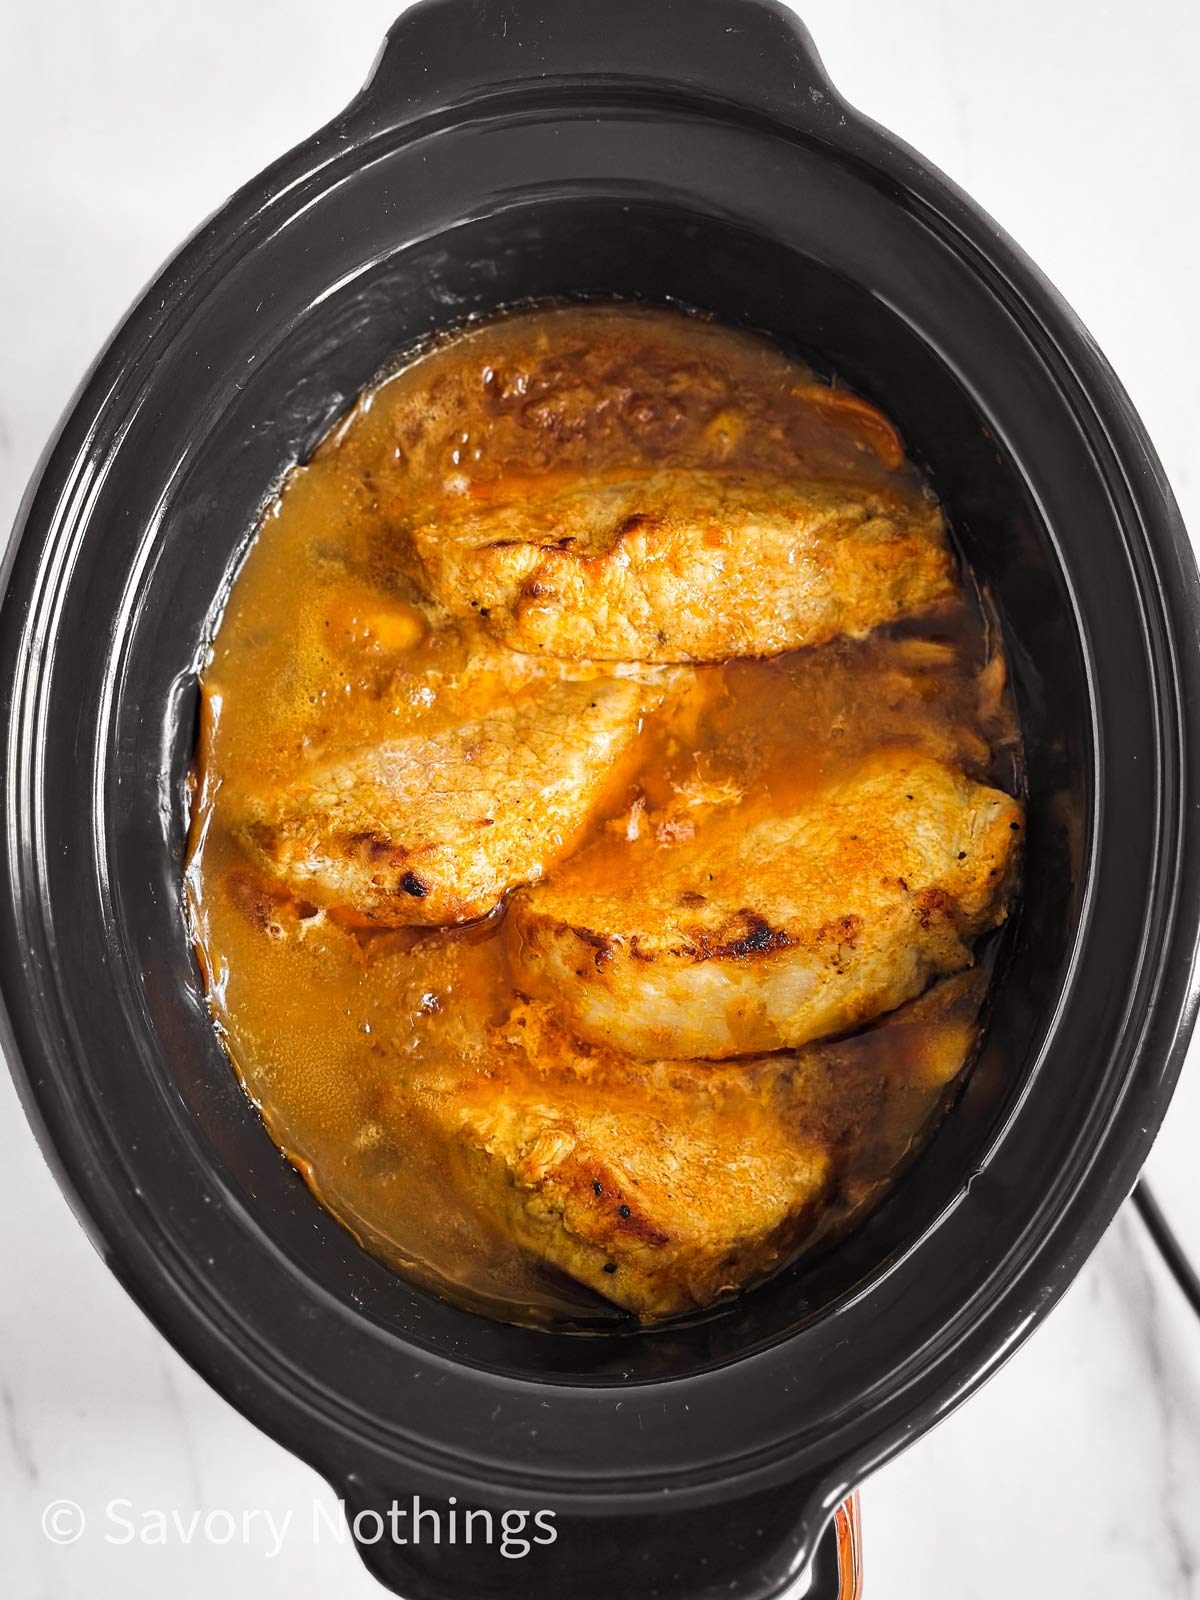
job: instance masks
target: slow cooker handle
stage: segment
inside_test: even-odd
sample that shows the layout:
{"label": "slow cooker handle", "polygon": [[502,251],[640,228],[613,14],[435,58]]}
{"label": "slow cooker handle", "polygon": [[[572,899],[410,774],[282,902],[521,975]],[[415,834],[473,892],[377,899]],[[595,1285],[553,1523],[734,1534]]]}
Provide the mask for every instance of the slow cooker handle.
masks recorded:
{"label": "slow cooker handle", "polygon": [[655,88],[737,103],[828,139],[846,125],[847,111],[827,78],[806,27],[776,0],[549,0],[420,0],[392,26],[363,92],[350,110],[380,127],[395,126],[495,94],[620,83],[624,88],[641,79]]}
{"label": "slow cooker handle", "polygon": [[[556,1513],[535,1521],[536,1499],[514,1491],[486,1506],[491,1520],[472,1517],[468,1543],[466,1511],[485,1507],[481,1500],[415,1488],[410,1480],[402,1492],[384,1492],[354,1476],[338,1487],[360,1557],[382,1585],[405,1600],[517,1600],[628,1600],[646,1593],[663,1600],[690,1600],[719,1593],[726,1600],[768,1600],[790,1590],[805,1566],[799,1544],[804,1508],[803,1488],[787,1484],[702,1509],[677,1510],[663,1494],[632,1512]],[[811,1561],[807,1600],[857,1600],[862,1577],[855,1496],[838,1511],[821,1535]],[[414,1513],[422,1517],[416,1541],[412,1537]]]}

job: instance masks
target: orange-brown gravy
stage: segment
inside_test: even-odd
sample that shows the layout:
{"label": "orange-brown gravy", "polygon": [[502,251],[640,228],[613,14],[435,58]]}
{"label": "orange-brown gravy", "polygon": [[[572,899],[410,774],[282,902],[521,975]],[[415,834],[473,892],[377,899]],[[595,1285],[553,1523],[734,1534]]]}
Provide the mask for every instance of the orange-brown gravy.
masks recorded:
{"label": "orange-brown gravy", "polygon": [[[504,911],[466,928],[370,930],[291,898],[250,864],[235,835],[242,795],[283,782],[311,754],[446,726],[456,714],[463,664],[482,637],[479,625],[451,622],[429,599],[405,529],[448,493],[487,494],[567,468],[723,466],[871,482],[903,496],[926,494],[889,423],[853,395],[823,386],[766,342],[675,312],[589,305],[499,317],[430,346],[368,391],[272,503],[233,587],[203,675],[204,711],[187,879],[190,914],[214,1020],[234,1064],[274,1138],[325,1204],[377,1255],[460,1301],[516,1321],[561,1322],[604,1311],[596,1297],[528,1257],[456,1187],[453,1165],[420,1116],[424,1085],[485,1069],[490,1031],[502,1026],[516,999],[499,935]],[[633,811],[669,828],[690,785],[751,787],[785,803],[879,744],[918,745],[1012,791],[1020,753],[996,631],[967,578],[960,601],[857,641],[701,669],[702,690],[647,719],[632,760],[619,770],[588,833],[590,870],[619,872],[623,819]],[[904,1028],[864,1030],[845,1046],[840,1073],[814,1093],[812,1115],[839,1153],[840,1194],[816,1232],[843,1225],[879,1195],[933,1124],[973,1046],[987,975],[984,961],[941,1011]]]}

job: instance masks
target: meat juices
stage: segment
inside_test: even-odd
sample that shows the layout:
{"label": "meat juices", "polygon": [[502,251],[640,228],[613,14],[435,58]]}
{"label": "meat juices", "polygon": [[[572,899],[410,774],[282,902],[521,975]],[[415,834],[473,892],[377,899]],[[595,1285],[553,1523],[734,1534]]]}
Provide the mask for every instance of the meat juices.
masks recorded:
{"label": "meat juices", "polygon": [[944,522],[885,418],[849,391],[824,385],[765,341],[675,312],[596,305],[507,315],[435,344],[365,394],[271,507],[234,587],[204,674],[205,707],[187,884],[194,936],[220,1036],[272,1133],[326,1205],[380,1257],[463,1303],[513,1321],[564,1324],[631,1312],[648,1319],[698,1311],[752,1283],[863,1215],[929,1133],[974,1048],[996,927],[1016,892],[1021,837],[1020,750],[996,628],[950,554]]}

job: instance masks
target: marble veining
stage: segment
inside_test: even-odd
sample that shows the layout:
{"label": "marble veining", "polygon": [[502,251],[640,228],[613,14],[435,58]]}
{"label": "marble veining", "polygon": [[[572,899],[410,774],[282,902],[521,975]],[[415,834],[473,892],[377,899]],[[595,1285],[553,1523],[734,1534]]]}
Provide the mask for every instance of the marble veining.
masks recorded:
{"label": "marble veining", "polygon": [[[1200,1388],[1187,1380],[1194,1375],[1195,1347],[1180,1349],[1170,1317],[1178,1310],[1178,1290],[1149,1253],[1137,1217],[1127,1210],[1117,1218],[1113,1231],[1121,1246],[1114,1274],[1120,1313],[1129,1320],[1141,1349],[1147,1383],[1155,1408],[1158,1440],[1157,1471],[1165,1542],[1161,1554],[1174,1590],[1183,1596],[1193,1594],[1200,1556],[1200,1524],[1194,1492],[1195,1473],[1200,1466]],[[1163,1304],[1166,1295],[1174,1302],[1170,1307]]]}

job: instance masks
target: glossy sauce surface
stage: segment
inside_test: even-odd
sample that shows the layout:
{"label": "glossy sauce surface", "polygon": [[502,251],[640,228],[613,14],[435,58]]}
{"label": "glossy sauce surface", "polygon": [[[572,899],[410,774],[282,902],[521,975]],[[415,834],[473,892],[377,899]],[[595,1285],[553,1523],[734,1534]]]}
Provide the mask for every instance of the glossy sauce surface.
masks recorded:
{"label": "glossy sauce surface", "polygon": [[[722,467],[869,484],[900,498],[926,495],[889,423],[853,396],[824,386],[764,341],[673,312],[590,306],[508,315],[429,347],[370,390],[272,504],[234,585],[203,676],[204,708],[187,884],[193,929],[215,1021],[232,1060],[277,1142],[332,1211],[381,1257],[467,1304],[519,1322],[579,1321],[606,1314],[599,1298],[525,1255],[470,1198],[422,1113],[425,1096],[488,1069],[518,998],[503,954],[503,909],[481,922],[453,929],[370,929],[291,897],[251,866],[235,832],[248,795],[286,783],[304,762],[420,730],[437,731],[552,665],[497,654],[481,623],[454,622],[431,600],[406,530],[448,496],[506,493],[556,473]],[[691,689],[646,718],[632,755],[618,764],[584,840],[588,872],[616,880],[630,829],[687,830],[696,802],[736,791],[788,806],[881,744],[920,747],[1014,793],[1020,756],[997,632],[967,577],[960,600],[853,642],[697,669]],[[813,1238],[845,1225],[880,1194],[935,1120],[974,1044],[987,960],[932,1014],[904,1027],[865,1030],[846,1046],[841,1074],[814,1099],[812,1117],[839,1158],[840,1186]]]}

